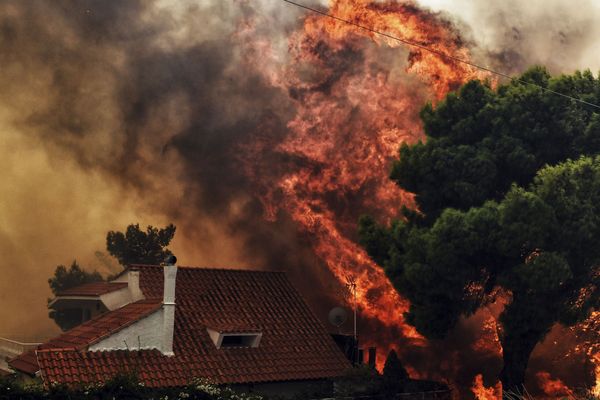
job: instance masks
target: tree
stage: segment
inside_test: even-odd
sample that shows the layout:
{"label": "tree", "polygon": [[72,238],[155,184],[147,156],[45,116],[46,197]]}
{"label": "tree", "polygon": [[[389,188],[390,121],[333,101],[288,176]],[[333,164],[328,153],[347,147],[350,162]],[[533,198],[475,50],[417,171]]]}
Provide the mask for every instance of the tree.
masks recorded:
{"label": "tree", "polygon": [[87,283],[102,281],[103,279],[100,273],[94,270],[93,272],[88,272],[80,267],[75,259],[68,270],[64,265],[57,266],[53,277],[48,280],[49,285],[52,292],[55,295],[65,290]]}
{"label": "tree", "polygon": [[158,264],[164,261],[166,257],[173,254],[167,247],[173,238],[175,233],[176,227],[172,224],[160,229],[148,225],[146,232],[140,230],[139,224],[132,224],[127,227],[126,233],[110,231],[107,235],[107,250],[113,256],[124,266],[131,264]]}
{"label": "tree", "polygon": [[[138,224],[130,224],[125,233],[110,231],[107,235],[107,250],[113,256],[124,266],[131,264],[159,264],[168,256],[173,254],[166,248],[174,236],[176,228],[171,224],[161,230],[148,225],[146,232],[141,231]],[[86,283],[104,280],[98,271],[86,272],[74,261],[69,270],[61,265],[56,268],[54,276],[48,280],[51,290],[55,296],[67,289]],[[81,309],[63,309],[61,310],[50,310],[49,315],[63,331],[80,324],[82,320]],[[108,280],[112,279],[109,275]]]}
{"label": "tree", "polygon": [[[420,332],[430,338],[443,338],[462,316],[472,314],[500,288],[507,294],[509,300],[500,318],[504,365],[500,378],[506,390],[521,390],[529,357],[534,347],[556,323],[571,325],[586,318],[599,303],[600,255],[597,244],[600,239],[600,160],[589,156],[600,153],[600,117],[594,108],[517,81],[493,90],[485,83],[472,80],[435,107],[429,104],[420,112],[428,142],[402,146],[399,159],[393,165],[391,178],[404,189],[415,193],[419,210],[404,210],[401,218],[384,227],[369,217],[362,217],[359,224],[360,240],[372,258],[383,268],[396,289],[411,301],[406,318]],[[553,78],[541,67],[527,71],[521,79],[598,104],[600,100],[600,82],[589,71]]]}
{"label": "tree", "polygon": [[388,355],[384,364],[382,384],[382,390],[387,394],[393,396],[403,390],[405,384],[409,379],[409,375],[399,359],[395,350],[391,350]]}
{"label": "tree", "polygon": [[[87,283],[102,281],[102,276],[96,271],[88,272],[81,268],[74,259],[69,269],[62,265],[57,266],[53,277],[48,280],[49,285],[52,292],[55,296],[64,291],[71,288]],[[81,322],[81,310],[54,310],[50,309],[49,317],[54,320],[57,325],[64,331],[72,328]],[[52,301],[49,298],[48,302]]]}

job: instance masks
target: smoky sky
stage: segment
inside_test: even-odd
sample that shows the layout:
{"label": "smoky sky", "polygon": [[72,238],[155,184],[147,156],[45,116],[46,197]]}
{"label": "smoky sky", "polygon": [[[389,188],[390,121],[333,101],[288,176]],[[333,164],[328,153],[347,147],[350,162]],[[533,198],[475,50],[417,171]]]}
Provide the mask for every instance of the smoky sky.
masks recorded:
{"label": "smoky sky", "polygon": [[419,0],[422,5],[441,12],[460,26],[464,38],[472,43],[473,52],[480,62],[498,69],[504,73],[517,74],[533,64],[545,65],[553,74],[570,73],[576,70],[590,69],[594,73],[600,71],[599,45],[596,39],[600,33],[599,26],[597,22],[600,17],[600,3],[596,0],[580,0],[573,2],[557,0],[538,0],[525,2],[516,0],[500,1],[438,0]]}
{"label": "smoky sky", "polygon": [[[301,25],[304,12],[279,1],[121,1],[87,0],[15,1],[0,1],[0,273],[0,334],[23,340],[39,340],[56,333],[46,311],[47,280],[56,266],[77,259],[86,267],[108,273],[117,267],[95,252],[104,250],[107,230],[122,230],[130,223],[161,226],[173,221],[178,228],[172,248],[183,264],[247,268],[284,269],[322,315],[339,297],[340,287],[311,249],[309,236],[299,231],[292,218],[282,211],[269,221],[242,160],[253,160],[245,145],[265,136],[273,148],[289,133],[287,125],[296,115],[295,105],[308,89],[326,94],[342,75],[364,73],[364,51],[379,56],[380,64],[368,67],[396,73],[406,65],[407,49],[388,49],[371,44],[331,54],[329,80],[319,81],[319,71],[310,75],[318,84],[290,88],[267,78],[291,62],[287,40]],[[555,72],[595,66],[593,15],[592,7],[569,7],[557,1],[538,8],[514,1],[484,5],[461,2],[446,7],[442,17],[457,24],[478,62],[489,63],[513,74],[533,63],[545,63]],[[308,162],[300,157],[284,156],[265,147],[257,154],[261,161],[251,165],[254,176],[276,176],[289,167]],[[435,370],[444,369],[418,350],[405,351],[410,363]],[[466,323],[449,340],[467,347]],[[426,101],[422,88],[402,77],[405,85],[414,85],[414,100]],[[498,362],[472,352],[473,358],[498,370]],[[471,371],[464,371],[464,379],[470,379]],[[333,203],[341,200],[332,192]]]}
{"label": "smoky sky", "polygon": [[[270,120],[270,135],[282,134],[291,108],[286,94],[266,84],[258,73],[243,67],[241,49],[232,36],[258,6],[268,21],[272,16],[268,5],[240,2],[61,1],[53,2],[0,2],[0,105],[4,157],[2,238],[4,279],[2,285],[4,332],[34,336],[50,329],[45,316],[46,281],[55,266],[78,258],[90,267],[105,268],[93,255],[96,250],[102,251],[107,230],[124,229],[129,222],[157,225],[176,222],[179,236],[173,245],[181,260],[192,264],[224,264],[235,267],[277,268],[298,263],[303,250],[294,230],[284,219],[276,224],[262,222],[260,205],[248,195],[249,188],[238,161],[240,146],[263,120]],[[297,23],[294,12],[288,9],[286,18],[277,18],[269,29],[281,28],[288,23]],[[34,311],[28,318],[12,311],[17,304],[26,304]],[[14,291],[13,281],[21,281],[33,291]],[[266,240],[276,244],[272,250],[263,251]],[[23,325],[31,328],[23,334]]]}

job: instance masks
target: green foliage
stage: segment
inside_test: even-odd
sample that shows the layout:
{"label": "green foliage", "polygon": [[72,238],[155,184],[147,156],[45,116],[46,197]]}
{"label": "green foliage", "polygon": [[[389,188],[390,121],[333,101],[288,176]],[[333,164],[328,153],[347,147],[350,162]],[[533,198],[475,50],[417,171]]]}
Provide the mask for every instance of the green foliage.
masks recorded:
{"label": "green foliage", "polygon": [[82,284],[100,281],[104,280],[98,271],[88,272],[81,268],[75,259],[68,270],[64,265],[58,265],[53,276],[48,281],[52,293],[55,295],[64,290],[78,286]]}
{"label": "green foliage", "polygon": [[[470,81],[456,93],[451,93],[435,108],[429,103],[421,113],[428,141],[411,146],[401,146],[399,160],[394,164],[391,176],[401,187],[416,194],[420,210],[431,223],[447,207],[465,210],[472,206],[479,206],[489,199],[500,200],[513,183],[525,186],[544,165],[577,158],[581,155],[594,155],[600,151],[600,118],[592,108],[542,90],[537,87],[516,82],[501,86],[495,92],[484,82]],[[587,72],[552,79],[543,68],[537,67],[525,73],[522,79],[596,103],[600,103],[600,82]]]}
{"label": "green foliage", "polygon": [[188,386],[172,388],[155,388],[147,387],[141,383],[135,375],[127,374],[121,374],[101,385],[88,385],[77,387],[70,387],[63,385],[52,384],[45,388],[40,385],[24,385],[11,377],[0,379],[0,400],[84,400],[91,399],[95,400],[134,399],[141,400],[145,399],[202,400],[263,400],[262,396],[237,392],[226,386],[218,386],[201,379],[194,380]]}
{"label": "green foliage", "polygon": [[167,256],[172,255],[172,252],[166,248],[174,237],[176,227],[172,224],[160,229],[148,225],[146,232],[142,231],[138,224],[132,224],[127,227],[126,233],[111,231],[107,234],[107,250],[113,256],[124,266],[132,264],[160,264]]}
{"label": "green foliage", "polygon": [[[360,240],[373,259],[382,266],[395,288],[412,302],[406,320],[427,337],[442,338],[456,325],[459,318],[474,313],[495,288],[502,287],[511,298],[501,317],[503,354],[505,363],[501,378],[507,389],[521,385],[530,352],[556,322],[571,325],[587,317],[592,309],[600,305],[600,247],[596,245],[600,240],[600,159],[594,157],[600,150],[600,117],[593,108],[541,90],[537,87],[517,82],[491,89],[487,83],[473,80],[436,106],[426,105],[421,114],[428,140],[411,146],[403,145],[390,177],[403,188],[415,193],[419,214],[405,212],[403,218],[386,227],[378,225],[372,218],[364,217],[359,221]],[[595,103],[600,103],[600,81],[587,72],[551,78],[544,69],[537,67],[525,73],[521,79]]]}
{"label": "green foliage", "polygon": [[[161,229],[148,226],[146,232],[140,230],[139,224],[132,224],[127,227],[126,233],[110,231],[107,235],[107,250],[113,256],[124,266],[131,264],[159,264],[168,256],[173,254],[170,250],[166,248],[173,238],[177,227],[171,224]],[[54,276],[48,280],[51,290],[55,296],[62,291],[82,284],[104,280],[97,271],[86,272],[74,260],[69,270],[61,265],[56,268]],[[60,310],[50,310],[49,317],[64,331],[68,330],[81,323],[82,317],[80,309],[64,309]]]}

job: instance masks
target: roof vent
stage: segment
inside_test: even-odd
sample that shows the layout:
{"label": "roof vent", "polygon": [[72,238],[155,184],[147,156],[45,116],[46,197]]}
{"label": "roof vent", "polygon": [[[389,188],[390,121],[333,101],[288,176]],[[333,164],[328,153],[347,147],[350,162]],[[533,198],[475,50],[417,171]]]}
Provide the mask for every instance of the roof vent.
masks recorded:
{"label": "roof vent", "polygon": [[177,261],[177,257],[171,254],[165,258],[164,263],[166,265],[175,265]]}

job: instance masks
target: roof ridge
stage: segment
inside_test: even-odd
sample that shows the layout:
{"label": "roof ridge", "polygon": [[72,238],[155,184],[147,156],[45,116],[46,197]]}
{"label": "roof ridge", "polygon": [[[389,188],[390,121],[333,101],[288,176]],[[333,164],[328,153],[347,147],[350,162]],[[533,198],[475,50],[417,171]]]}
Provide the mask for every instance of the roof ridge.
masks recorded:
{"label": "roof ridge", "polygon": [[108,311],[80,324],[56,337],[51,339],[47,342],[41,344],[37,350],[47,349],[44,345],[69,335],[73,331],[75,331],[92,326],[100,320],[108,318],[120,312],[126,307],[138,304],[155,304],[156,306],[143,312],[135,319],[125,321],[121,324],[111,329],[107,329],[104,333],[85,342],[79,345],[68,347],[52,347],[49,349],[74,349],[78,351],[81,350],[86,349],[90,346],[110,336],[147,317],[159,309],[162,304],[162,299],[139,299],[141,300],[126,304],[114,310]]}
{"label": "roof ridge", "polygon": [[53,347],[49,348],[33,349],[37,356],[37,353],[56,352],[64,352],[68,351],[77,352],[81,351],[78,348],[74,347]]}
{"label": "roof ridge", "polygon": [[[55,297],[74,296],[101,296],[101,295],[125,288],[127,286],[127,282],[109,281],[97,281],[95,282],[88,282],[84,283],[62,290],[57,293]],[[89,293],[83,292],[80,290],[90,290],[90,288],[94,288],[98,290]]]}
{"label": "roof ridge", "polygon": [[[162,298],[160,302],[156,302],[157,307],[151,308],[140,314],[137,319],[132,319],[127,321],[111,330],[107,330],[104,334],[93,339],[80,348],[88,348],[92,345],[97,343],[106,338],[120,331],[149,316],[161,308],[162,302]],[[108,316],[128,306],[138,304],[152,304],[152,301],[146,301],[149,299],[142,299],[135,302],[129,303],[119,308],[105,313],[100,315],[98,319],[104,316]]]}
{"label": "roof ridge", "polygon": [[[286,271],[282,269],[274,270],[263,270],[257,269],[237,268],[216,267],[206,266],[196,266],[178,265],[179,269],[195,270],[214,271],[242,272],[249,273],[282,274],[286,274]],[[145,264],[131,264],[126,268],[128,269],[132,267],[155,268],[163,268],[159,265]]]}

